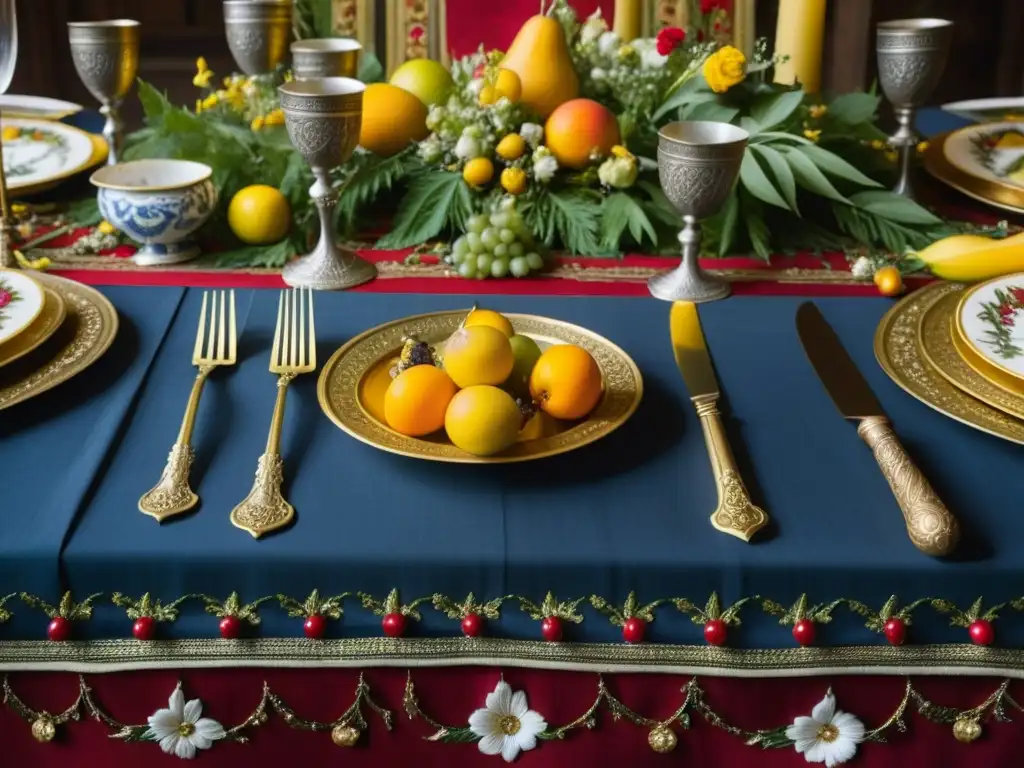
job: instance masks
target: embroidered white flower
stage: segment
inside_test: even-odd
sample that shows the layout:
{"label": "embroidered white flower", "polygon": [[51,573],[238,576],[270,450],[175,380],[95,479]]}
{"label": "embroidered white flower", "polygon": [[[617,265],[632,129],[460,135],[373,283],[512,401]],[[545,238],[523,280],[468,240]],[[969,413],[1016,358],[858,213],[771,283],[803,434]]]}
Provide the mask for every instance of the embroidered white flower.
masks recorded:
{"label": "embroidered white flower", "polygon": [[608,26],[599,8],[587,18],[580,31],[580,43],[587,44],[594,42],[604,33],[608,30]]}
{"label": "embroidered white flower", "polygon": [[558,161],[547,147],[541,146],[535,150],[532,157],[533,161],[533,173],[536,180],[542,183],[546,183],[553,179],[559,167]]}
{"label": "embroidered white flower", "polygon": [[609,31],[602,34],[598,39],[598,48],[601,54],[605,56],[609,56],[617,50],[621,43],[620,37],[614,32]]}
{"label": "embroidered white flower", "polygon": [[468,718],[471,732],[480,737],[478,744],[479,750],[486,755],[501,755],[506,762],[512,762],[521,751],[527,751],[536,747],[538,735],[546,730],[548,724],[539,713],[529,710],[525,693],[521,691],[513,693],[509,685],[500,680],[494,691],[486,696],[485,707],[477,710]]}
{"label": "embroidered white flower", "polygon": [[478,139],[465,133],[458,139],[454,152],[456,156],[460,159],[469,161],[482,155],[482,150]]}
{"label": "embroidered white flower", "polygon": [[433,164],[439,161],[443,155],[443,147],[437,135],[432,135],[420,142],[418,146],[419,157],[427,164]]}
{"label": "embroidered white flower", "polygon": [[485,84],[482,78],[478,78],[471,80],[467,87],[470,93],[475,96],[478,96],[482,90]]}
{"label": "embroidered white flower", "polygon": [[158,742],[163,752],[185,759],[191,759],[195,757],[197,749],[209,749],[214,741],[227,737],[222,725],[210,718],[201,718],[202,706],[198,699],[186,702],[180,686],[170,695],[168,708],[158,710],[148,718],[149,727],[144,736]]}
{"label": "embroidered white flower", "polygon": [[544,130],[543,126],[535,123],[523,123],[519,131],[520,136],[532,147],[536,148],[543,141]]}
{"label": "embroidered white flower", "polygon": [[857,750],[857,744],[864,740],[865,726],[854,715],[837,710],[835,697],[829,689],[823,700],[813,707],[811,717],[801,716],[796,718],[793,724],[786,729],[786,737],[794,741],[796,751],[803,754],[808,763],[824,763],[829,768],[842,764],[853,758]]}
{"label": "embroidered white flower", "polygon": [[873,274],[874,270],[874,265],[871,259],[865,256],[861,256],[852,264],[851,271],[854,277],[862,279],[870,278]]}

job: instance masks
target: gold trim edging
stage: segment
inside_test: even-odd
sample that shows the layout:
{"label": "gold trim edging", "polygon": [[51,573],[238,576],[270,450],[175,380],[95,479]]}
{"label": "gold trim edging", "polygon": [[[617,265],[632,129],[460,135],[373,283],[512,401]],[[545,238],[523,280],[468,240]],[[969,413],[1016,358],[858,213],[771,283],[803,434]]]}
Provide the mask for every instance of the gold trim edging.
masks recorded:
{"label": "gold trim edging", "polygon": [[298,638],[151,640],[122,639],[55,643],[50,641],[0,641],[0,671],[61,671],[81,673],[101,673],[163,668],[188,669],[228,667],[243,668],[337,668],[489,666],[595,672],[707,675],[741,678],[784,678],[826,675],[896,675],[998,676],[1024,680],[1024,650],[957,644],[910,646],[853,646],[828,648],[736,649],[727,647],[605,643],[555,643],[494,638],[392,638],[378,637],[317,640]]}

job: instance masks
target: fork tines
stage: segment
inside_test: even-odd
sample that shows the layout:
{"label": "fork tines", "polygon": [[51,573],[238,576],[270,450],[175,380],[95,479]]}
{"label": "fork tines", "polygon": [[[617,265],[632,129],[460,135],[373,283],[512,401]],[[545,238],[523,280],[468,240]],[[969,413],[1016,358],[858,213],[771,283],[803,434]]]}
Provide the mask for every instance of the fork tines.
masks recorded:
{"label": "fork tines", "polygon": [[297,373],[313,371],[316,366],[316,349],[312,290],[307,287],[281,291],[279,301],[277,322],[271,354],[270,371],[280,373]]}
{"label": "fork tines", "polygon": [[[236,361],[237,343],[236,311],[234,290],[228,291],[204,291],[193,357],[193,365],[210,364],[232,364]],[[210,310],[208,318],[208,298]]]}

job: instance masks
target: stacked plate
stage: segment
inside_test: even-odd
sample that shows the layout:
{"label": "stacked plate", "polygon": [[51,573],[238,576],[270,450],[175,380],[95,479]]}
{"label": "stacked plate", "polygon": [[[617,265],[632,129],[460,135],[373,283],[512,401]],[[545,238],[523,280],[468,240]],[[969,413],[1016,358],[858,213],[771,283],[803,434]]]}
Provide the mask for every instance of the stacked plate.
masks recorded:
{"label": "stacked plate", "polygon": [[16,270],[0,269],[0,411],[43,392],[69,379],[95,362],[112,343],[118,327],[117,312],[107,299],[93,288],[59,277]]}
{"label": "stacked plate", "polygon": [[1024,214],[1024,121],[1012,120],[971,126],[936,137],[925,156],[925,166],[929,173],[944,183],[977,200],[1013,213]]}
{"label": "stacked plate", "polygon": [[958,284],[938,283],[911,294],[887,313],[876,332],[875,349],[878,360],[893,380],[911,394],[943,413],[979,429],[1015,442],[1024,443],[1024,273],[1000,278],[969,287]]}

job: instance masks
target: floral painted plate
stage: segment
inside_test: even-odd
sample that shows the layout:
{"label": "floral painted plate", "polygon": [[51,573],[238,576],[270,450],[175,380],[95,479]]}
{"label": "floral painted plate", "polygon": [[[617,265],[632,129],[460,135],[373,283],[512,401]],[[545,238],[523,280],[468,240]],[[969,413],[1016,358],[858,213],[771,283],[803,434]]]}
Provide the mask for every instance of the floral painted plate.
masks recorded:
{"label": "floral painted plate", "polygon": [[1017,188],[1024,188],[1024,123],[1010,121],[971,126],[949,134],[944,146],[945,156],[955,168],[976,178],[986,181],[1012,185]]}
{"label": "floral painted plate", "polygon": [[20,270],[0,269],[0,345],[26,330],[36,319],[44,307],[45,295],[41,286],[34,280]]}
{"label": "floral painted plate", "polygon": [[94,154],[94,144],[87,133],[77,128],[59,123],[42,120],[4,119],[2,123],[3,137],[3,162],[9,192],[16,194],[30,188],[69,177],[89,167]]}
{"label": "floral painted plate", "polygon": [[985,362],[1006,373],[1024,380],[1024,272],[1012,275],[1000,277],[975,286],[965,292],[959,304],[955,317],[958,333],[967,346]]}

